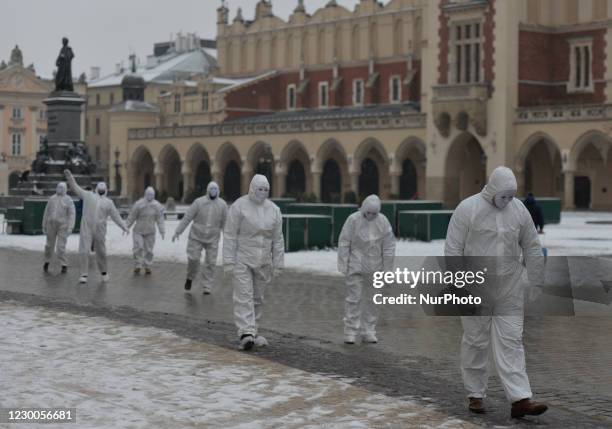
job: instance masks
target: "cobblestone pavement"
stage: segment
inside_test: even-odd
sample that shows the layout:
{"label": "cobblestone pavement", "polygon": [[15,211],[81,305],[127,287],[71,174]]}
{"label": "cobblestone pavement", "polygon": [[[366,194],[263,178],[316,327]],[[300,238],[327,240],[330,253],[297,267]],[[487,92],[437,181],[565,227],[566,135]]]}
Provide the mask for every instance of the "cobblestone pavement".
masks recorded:
{"label": "cobblestone pavement", "polygon": [[[383,309],[379,326],[379,344],[374,346],[347,346],[342,343],[342,323],[344,286],[340,278],[286,272],[267,292],[262,328],[273,346],[256,353],[262,357],[310,372],[354,379],[354,383],[371,391],[391,396],[409,397],[443,412],[482,426],[509,426],[516,427],[538,425],[550,427],[612,427],[612,317],[529,317],[526,322],[525,335],[528,371],[536,397],[552,404],[551,410],[541,417],[517,422],[509,419],[509,409],[496,378],[491,377],[488,415],[472,416],[465,412],[465,397],[458,368],[459,345],[461,330],[459,319],[452,317],[425,317],[404,307]],[[105,286],[94,276],[88,285],[77,285],[78,273],[73,268],[67,276],[41,273],[41,253],[0,248],[0,300],[14,299],[29,305],[39,305],[92,315],[99,315],[131,323],[170,329],[183,336],[226,347],[235,347],[235,333],[231,316],[231,287],[224,278],[210,296],[202,296],[198,286],[189,294],[182,289],[185,265],[159,262],[152,277],[133,277],[131,260],[124,258],[110,258],[111,282]]]}

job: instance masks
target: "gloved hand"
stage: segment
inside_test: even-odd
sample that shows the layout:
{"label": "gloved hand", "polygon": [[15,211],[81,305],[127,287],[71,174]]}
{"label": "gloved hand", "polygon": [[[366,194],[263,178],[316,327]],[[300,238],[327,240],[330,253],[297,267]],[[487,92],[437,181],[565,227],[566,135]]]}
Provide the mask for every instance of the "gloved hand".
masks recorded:
{"label": "gloved hand", "polygon": [[175,233],[172,238],[172,242],[174,242],[178,240],[179,239],[179,235]]}
{"label": "gloved hand", "polygon": [[275,267],[273,270],[273,278],[275,278],[281,275],[283,271],[282,267]]}

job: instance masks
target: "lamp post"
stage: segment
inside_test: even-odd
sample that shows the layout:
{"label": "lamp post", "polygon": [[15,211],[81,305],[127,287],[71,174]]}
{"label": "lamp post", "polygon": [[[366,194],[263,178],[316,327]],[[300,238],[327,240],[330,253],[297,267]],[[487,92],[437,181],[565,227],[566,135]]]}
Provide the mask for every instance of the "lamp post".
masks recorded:
{"label": "lamp post", "polygon": [[114,163],[115,171],[115,189],[118,195],[121,195],[122,185],[121,180],[120,169],[122,165],[119,160],[120,152],[118,148],[116,148],[114,153],[116,158]]}

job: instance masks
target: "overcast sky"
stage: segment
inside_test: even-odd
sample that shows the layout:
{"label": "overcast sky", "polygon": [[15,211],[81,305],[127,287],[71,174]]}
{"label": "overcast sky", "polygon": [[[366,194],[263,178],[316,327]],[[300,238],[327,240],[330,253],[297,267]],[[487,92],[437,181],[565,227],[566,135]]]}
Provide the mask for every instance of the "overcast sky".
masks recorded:
{"label": "overcast sky", "polygon": [[[76,77],[85,71],[89,76],[90,66],[100,66],[102,75],[113,73],[116,63],[123,61],[128,65],[128,56],[132,51],[143,61],[147,55],[152,54],[154,43],[169,40],[171,34],[195,32],[202,38],[214,38],[216,34],[216,10],[221,0],[16,0],[2,2],[0,30],[0,59],[8,62],[12,48],[18,44],[24,55],[24,66],[34,62],[37,73],[44,77],[51,77],[57,55],[61,46],[61,37],[67,36],[74,51],[73,73]],[[244,19],[253,19],[256,0],[228,0],[230,11],[230,23],[238,7],[242,7]],[[298,0],[272,0],[274,14],[285,20],[296,6]],[[308,14],[326,4],[329,0],[304,0]],[[352,10],[359,0],[338,0],[338,3]]]}

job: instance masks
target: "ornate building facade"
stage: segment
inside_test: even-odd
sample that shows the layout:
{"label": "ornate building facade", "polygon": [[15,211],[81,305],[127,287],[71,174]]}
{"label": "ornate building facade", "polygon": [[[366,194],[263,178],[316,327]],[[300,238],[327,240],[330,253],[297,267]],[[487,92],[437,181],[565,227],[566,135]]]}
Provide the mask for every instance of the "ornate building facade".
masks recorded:
{"label": "ornate building facade", "polygon": [[217,9],[218,72],[193,86],[189,96],[201,103],[186,122],[168,121],[162,109],[156,124],[124,126],[112,139],[124,147],[121,174],[128,181],[123,195],[136,198],[148,183],[177,198],[184,198],[202,182],[214,178],[230,201],[245,191],[254,172],[269,175],[273,196],[312,194],[322,201],[342,201],[350,194],[378,193],[384,198],[423,198],[443,200],[449,208],[482,188],[489,172],[498,165],[511,166],[519,180],[519,194],[561,197],[566,208],[612,209],[612,167],[611,148],[612,117],[612,2],[608,0],[434,0],[393,0],[382,4],[373,0],[359,0],[352,11],[331,2],[309,15],[300,0],[287,22],[274,15],[270,0],[259,0],[253,20],[245,20],[241,10],[230,22],[227,7]]}

